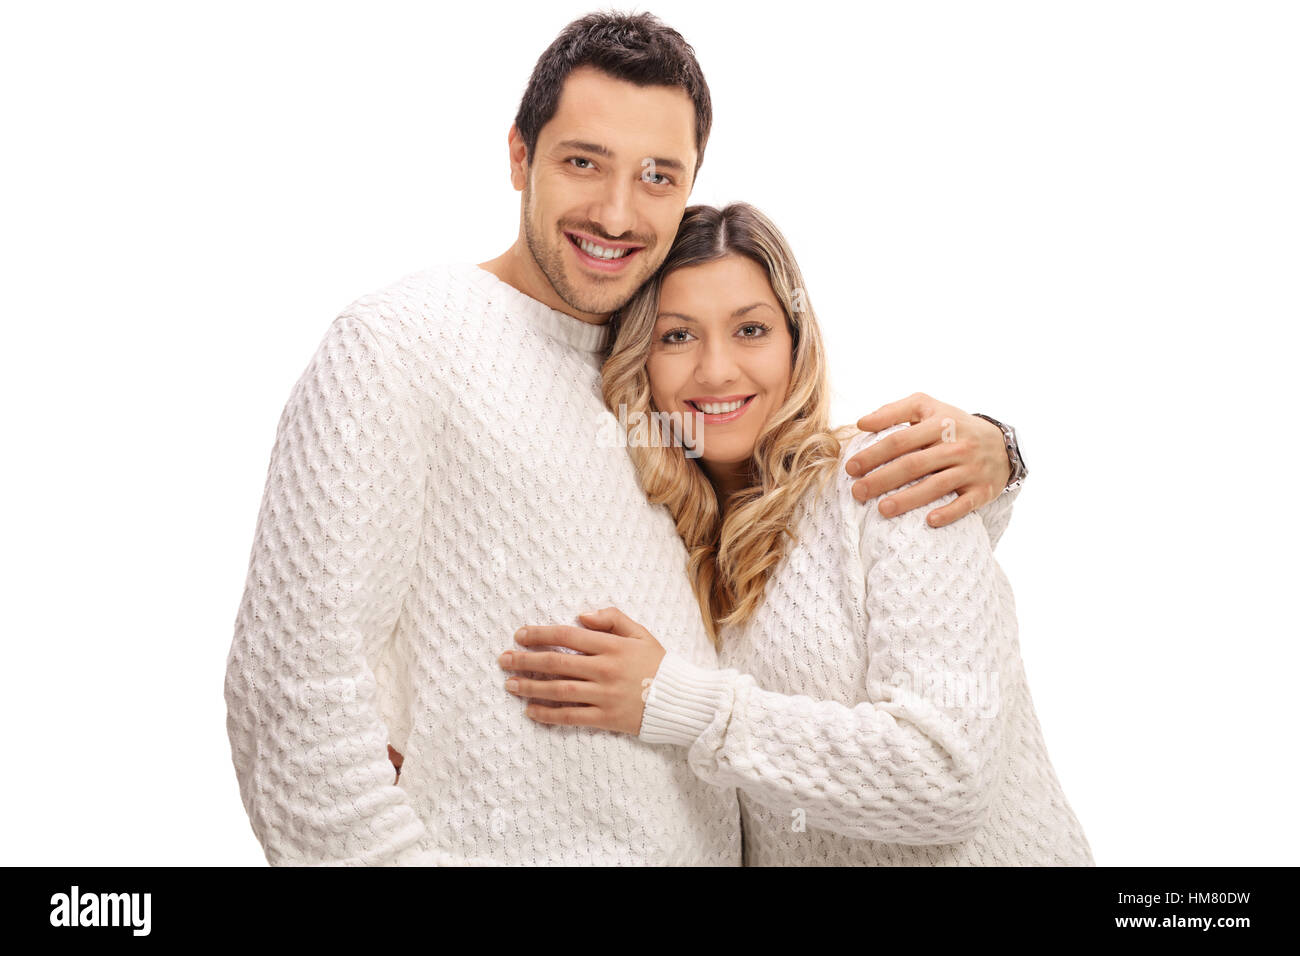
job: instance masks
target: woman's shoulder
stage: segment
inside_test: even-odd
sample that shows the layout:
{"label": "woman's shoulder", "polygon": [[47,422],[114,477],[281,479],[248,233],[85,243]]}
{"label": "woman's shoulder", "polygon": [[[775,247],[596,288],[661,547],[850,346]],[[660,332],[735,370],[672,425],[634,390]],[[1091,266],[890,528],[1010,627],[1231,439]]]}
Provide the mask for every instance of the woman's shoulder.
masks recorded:
{"label": "woman's shoulder", "polygon": [[838,444],[838,459],[833,463],[823,458],[819,463],[820,476],[801,489],[792,522],[799,528],[812,528],[815,534],[824,534],[832,530],[833,524],[842,524],[846,521],[858,521],[864,508],[852,498],[852,484],[860,479],[848,475],[845,468],[849,458],[886,436],[908,426],[900,425],[877,433],[860,431],[853,424],[830,428],[830,433]]}
{"label": "woman's shoulder", "polygon": [[844,433],[854,426],[847,426],[836,431],[842,436],[838,468],[837,466],[834,485],[839,498],[852,501],[852,489],[854,484],[862,479],[865,475],[851,476],[846,470],[848,461],[861,452],[892,435],[909,427],[906,422],[877,432],[871,432],[859,430],[844,437]]}
{"label": "woman's shoulder", "polygon": [[861,451],[909,425],[903,424],[877,432],[864,432],[851,425],[830,429],[839,445],[839,456],[830,471],[804,492],[799,510],[801,515],[800,525],[808,521],[818,534],[856,542],[864,531],[869,518],[868,511],[875,511],[874,499],[866,503],[858,502],[852,495],[853,485],[861,478],[849,475],[846,470],[847,461]]}
{"label": "woman's shoulder", "polygon": [[[879,441],[897,432],[910,427],[909,423],[902,423],[877,432],[863,431],[859,430],[842,439],[840,456],[841,464],[846,464],[848,459]],[[846,472],[844,476],[853,482],[859,479],[849,477]],[[844,430],[856,426],[844,426]]]}
{"label": "woman's shoulder", "polygon": [[936,532],[952,529],[946,536],[961,536],[968,530],[963,523],[970,516],[939,529],[928,525],[927,514],[957,499],[957,492],[950,492],[926,506],[911,509],[899,515],[888,517],[880,514],[879,505],[882,498],[894,495],[924,480],[926,476],[914,478],[884,495],[874,494],[862,502],[853,496],[853,487],[863,476],[850,476],[845,469],[848,460],[860,452],[896,433],[912,427],[905,422],[877,432],[857,432],[843,441],[835,485],[841,519],[854,537],[864,540],[868,537],[876,539],[895,538],[902,540],[920,539],[931,545]]}

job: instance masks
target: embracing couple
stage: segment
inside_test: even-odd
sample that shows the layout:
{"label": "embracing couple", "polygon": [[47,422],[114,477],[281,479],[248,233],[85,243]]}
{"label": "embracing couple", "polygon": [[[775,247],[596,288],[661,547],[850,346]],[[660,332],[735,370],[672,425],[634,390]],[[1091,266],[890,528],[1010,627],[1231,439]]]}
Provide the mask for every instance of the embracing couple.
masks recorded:
{"label": "embracing couple", "polygon": [[[333,321],[280,417],[224,685],[233,760],[250,823],[272,865],[1092,865],[1089,845],[1052,769],[1022,669],[1012,591],[993,554],[1025,472],[1009,428],[917,394],[840,428],[830,428],[826,351],[796,259],[775,225],[752,205],[686,206],[711,129],[710,93],[689,44],[651,15],[592,14],[569,25],[538,60],[508,138],[512,183],[523,194],[517,239],[499,258],[427,268],[355,301]],[[690,420],[689,440],[607,442],[612,416]]]}

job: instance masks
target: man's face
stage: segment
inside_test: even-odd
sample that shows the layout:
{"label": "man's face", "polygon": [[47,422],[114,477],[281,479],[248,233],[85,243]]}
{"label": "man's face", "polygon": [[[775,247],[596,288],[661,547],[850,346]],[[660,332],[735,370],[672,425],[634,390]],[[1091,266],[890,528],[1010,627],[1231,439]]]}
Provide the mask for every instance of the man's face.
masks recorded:
{"label": "man's face", "polygon": [[673,241],[691,190],[696,158],[694,142],[695,106],[684,89],[660,86],[640,87],[587,66],[573,71],[565,82],[556,114],[540,131],[534,157],[528,157],[523,195],[525,237],[532,256],[558,295],[576,312],[603,317],[623,305],[662,263]]}

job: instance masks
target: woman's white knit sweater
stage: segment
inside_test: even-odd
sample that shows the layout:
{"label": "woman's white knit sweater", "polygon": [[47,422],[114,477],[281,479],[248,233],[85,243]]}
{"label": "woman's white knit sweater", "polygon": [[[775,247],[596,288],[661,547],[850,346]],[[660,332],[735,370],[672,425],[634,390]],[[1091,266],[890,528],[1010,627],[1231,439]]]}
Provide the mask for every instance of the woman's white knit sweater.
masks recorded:
{"label": "woman's white knit sweater", "polygon": [[[852,479],[840,467],[822,490],[812,489],[801,502],[795,525],[798,543],[789,548],[767,582],[764,603],[743,627],[723,629],[719,670],[708,669],[669,650],[651,686],[639,738],[648,742],[681,745],[694,772],[717,787],[740,789],[745,865],[1093,865],[1090,847],[1052,769],[1023,671],[1012,590],[992,551],[1009,519],[1012,491],[976,514],[936,530],[925,523],[929,507],[884,519],[872,499],[865,506],[851,498]],[[877,434],[859,433],[845,443],[842,460],[902,426]]]}
{"label": "woman's white knit sweater", "polygon": [[[418,272],[353,303],[334,321],[290,396],[279,423],[226,675],[227,724],[239,789],[253,828],[271,864],[740,864],[741,842],[737,794],[695,777],[677,749],[649,746],[629,735],[535,723],[505,686],[497,658],[524,624],[578,624],[577,614],[616,604],[686,662],[713,669],[717,662],[686,575],[687,554],[665,509],[647,503],[626,449],[600,439],[618,428],[600,395],[599,357],[608,331],[551,309],[474,265],[458,264]],[[385,746],[390,743],[405,756],[398,786]]]}

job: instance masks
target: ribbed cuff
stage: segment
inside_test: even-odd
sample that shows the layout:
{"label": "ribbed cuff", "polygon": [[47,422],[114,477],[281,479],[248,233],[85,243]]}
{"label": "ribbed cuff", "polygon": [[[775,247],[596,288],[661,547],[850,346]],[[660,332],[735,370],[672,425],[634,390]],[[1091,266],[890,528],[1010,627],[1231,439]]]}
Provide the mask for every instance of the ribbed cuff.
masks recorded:
{"label": "ribbed cuff", "polygon": [[639,735],[640,740],[651,743],[667,743],[689,747],[712,722],[729,686],[730,677],[727,672],[695,666],[678,654],[667,652],[649,689]]}

